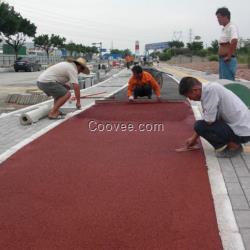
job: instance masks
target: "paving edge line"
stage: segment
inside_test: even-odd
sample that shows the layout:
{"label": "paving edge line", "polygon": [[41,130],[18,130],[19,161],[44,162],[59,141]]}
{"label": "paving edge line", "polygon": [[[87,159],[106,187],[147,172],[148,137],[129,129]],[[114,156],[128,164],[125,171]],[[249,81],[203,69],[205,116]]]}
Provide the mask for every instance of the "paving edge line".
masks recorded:
{"label": "paving edge line", "polygon": [[[245,250],[244,244],[235,218],[231,203],[220,167],[218,160],[215,156],[212,148],[209,144],[205,139],[201,138],[203,149],[205,154],[206,162],[211,190],[214,202],[215,209],[219,232],[222,242],[224,250]],[[201,113],[198,106],[191,105],[196,120],[201,119]]]}
{"label": "paving edge line", "polygon": [[[66,121],[71,118],[95,105],[95,102],[89,104],[81,109],[69,114],[65,117],[65,119],[58,120],[54,122],[46,127],[42,129],[28,138],[25,139],[9,149],[0,155],[0,164],[6,160],[19,150],[39,137],[43,135],[54,128],[58,126],[62,123]],[[105,98],[108,98],[125,88],[127,85],[126,83],[125,85],[107,95]]]}
{"label": "paving edge line", "polygon": [[[245,250],[245,248],[242,237],[239,230],[234,214],[231,203],[220,167],[218,160],[215,156],[213,150],[211,146],[205,139],[201,138],[201,141],[205,156],[211,190],[214,203],[215,210],[216,216],[219,232],[224,250]],[[196,120],[201,119],[201,105],[200,108],[196,105],[192,105],[192,101],[190,103]],[[173,76],[168,76],[175,80],[179,85],[179,81]]]}

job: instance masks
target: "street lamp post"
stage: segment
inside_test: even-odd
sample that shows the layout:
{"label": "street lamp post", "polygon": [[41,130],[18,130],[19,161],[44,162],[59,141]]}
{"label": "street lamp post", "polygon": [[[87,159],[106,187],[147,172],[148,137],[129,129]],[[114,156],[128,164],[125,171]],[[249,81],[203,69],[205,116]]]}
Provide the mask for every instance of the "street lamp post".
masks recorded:
{"label": "street lamp post", "polygon": [[102,53],[101,55],[102,49],[102,42],[96,42],[91,44],[94,45],[92,46],[99,45],[100,55],[100,61],[102,58]]}

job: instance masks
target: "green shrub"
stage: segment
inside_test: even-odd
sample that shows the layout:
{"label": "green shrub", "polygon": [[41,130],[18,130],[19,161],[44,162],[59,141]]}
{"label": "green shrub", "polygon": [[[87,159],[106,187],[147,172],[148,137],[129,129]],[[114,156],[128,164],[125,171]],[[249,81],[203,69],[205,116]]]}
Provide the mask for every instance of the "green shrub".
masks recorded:
{"label": "green shrub", "polygon": [[168,50],[164,52],[159,55],[160,60],[165,61],[170,60],[172,56],[171,53],[171,52],[172,51]]}
{"label": "green shrub", "polygon": [[212,56],[208,56],[208,60],[211,61],[218,61],[218,55],[210,55]]}
{"label": "green shrub", "polygon": [[208,53],[208,51],[204,49],[198,51],[197,50],[196,55],[202,57],[206,57]]}
{"label": "green shrub", "polygon": [[161,59],[159,60],[166,61],[171,59],[171,56],[167,53],[163,53],[161,54],[160,54],[159,58]]}
{"label": "green shrub", "polygon": [[244,64],[248,64],[249,63],[250,51],[248,55],[248,53],[238,53],[237,55],[237,59],[238,63]]}

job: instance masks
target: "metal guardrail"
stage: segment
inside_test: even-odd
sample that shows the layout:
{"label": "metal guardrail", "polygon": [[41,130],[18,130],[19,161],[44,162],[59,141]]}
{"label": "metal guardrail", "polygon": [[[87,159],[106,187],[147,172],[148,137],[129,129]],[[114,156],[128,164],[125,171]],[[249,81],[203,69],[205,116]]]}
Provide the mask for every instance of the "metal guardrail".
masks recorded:
{"label": "metal guardrail", "polygon": [[[12,67],[14,65],[15,59],[15,55],[10,55],[0,54],[0,67]],[[33,56],[42,64],[52,64],[57,63],[64,60],[62,57],[56,56],[50,56],[48,60],[47,56]],[[23,57],[28,56],[30,55],[20,55],[20,57]]]}

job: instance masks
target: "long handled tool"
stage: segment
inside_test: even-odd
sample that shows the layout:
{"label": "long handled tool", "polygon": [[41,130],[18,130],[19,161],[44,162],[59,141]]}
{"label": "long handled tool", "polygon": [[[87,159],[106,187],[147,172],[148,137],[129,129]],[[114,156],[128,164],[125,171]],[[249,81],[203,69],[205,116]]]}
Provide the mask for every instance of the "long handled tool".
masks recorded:
{"label": "long handled tool", "polygon": [[[86,95],[79,97],[82,99],[87,98],[93,96],[95,96],[101,94],[107,93],[105,90],[104,92],[100,92]],[[76,99],[76,97],[71,97],[71,101],[77,100]]]}
{"label": "long handled tool", "polygon": [[200,149],[200,147],[197,143],[196,145],[189,147],[185,146],[175,149],[176,152],[183,152],[192,151]]}

